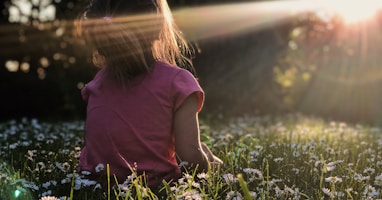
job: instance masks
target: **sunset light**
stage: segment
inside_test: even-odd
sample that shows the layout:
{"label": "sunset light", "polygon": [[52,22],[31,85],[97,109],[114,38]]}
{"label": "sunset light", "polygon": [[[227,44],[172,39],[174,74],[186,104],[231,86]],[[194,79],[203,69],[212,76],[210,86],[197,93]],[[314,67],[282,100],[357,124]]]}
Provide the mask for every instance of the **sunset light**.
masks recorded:
{"label": "sunset light", "polygon": [[378,0],[351,0],[353,1],[345,0],[315,0],[317,4],[322,5],[323,9],[330,12],[331,14],[335,14],[342,18],[346,24],[351,24],[369,20],[373,18],[376,14],[378,10],[382,9],[382,1]]}

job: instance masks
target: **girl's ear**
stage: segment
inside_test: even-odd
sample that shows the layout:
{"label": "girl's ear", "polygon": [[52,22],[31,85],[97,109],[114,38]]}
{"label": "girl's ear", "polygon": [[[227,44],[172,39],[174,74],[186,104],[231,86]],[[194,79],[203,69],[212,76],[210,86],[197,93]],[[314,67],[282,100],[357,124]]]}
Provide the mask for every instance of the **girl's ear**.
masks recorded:
{"label": "girl's ear", "polygon": [[92,63],[98,68],[102,68],[106,66],[106,60],[105,56],[101,55],[98,51],[94,51],[92,55]]}

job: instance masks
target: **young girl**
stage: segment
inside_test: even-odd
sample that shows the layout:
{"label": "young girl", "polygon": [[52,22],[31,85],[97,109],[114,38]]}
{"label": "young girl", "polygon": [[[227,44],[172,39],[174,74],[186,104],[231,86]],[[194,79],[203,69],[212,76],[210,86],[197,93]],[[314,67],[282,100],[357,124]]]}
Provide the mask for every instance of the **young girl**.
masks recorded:
{"label": "young girl", "polygon": [[223,162],[211,153],[207,146],[201,143],[199,134],[198,115],[203,105],[204,95],[203,91],[194,77],[189,71],[175,65],[192,66],[190,60],[186,58],[187,44],[180,34],[174,23],[166,0],[93,0],[84,15],[80,23],[80,31],[88,46],[94,48],[93,63],[100,69],[94,78],[81,90],[83,98],[87,103],[87,115],[85,131],[85,145],[81,151],[79,170],[91,172],[91,178],[99,178],[100,174],[96,168],[99,164],[110,165],[110,174],[116,177],[120,184],[132,173],[132,167],[140,174],[145,174],[148,185],[152,188],[157,186],[164,180],[168,182],[175,181],[182,175],[178,165],[178,161],[185,161],[192,167],[200,171],[206,170],[213,165],[219,165]]}

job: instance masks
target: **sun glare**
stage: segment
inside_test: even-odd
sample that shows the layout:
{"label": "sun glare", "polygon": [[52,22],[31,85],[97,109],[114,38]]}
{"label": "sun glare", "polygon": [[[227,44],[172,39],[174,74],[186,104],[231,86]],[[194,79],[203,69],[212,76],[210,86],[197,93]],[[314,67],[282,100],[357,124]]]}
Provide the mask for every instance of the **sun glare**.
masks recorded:
{"label": "sun glare", "polygon": [[366,21],[372,19],[376,14],[378,10],[382,8],[382,0],[317,0],[323,7],[323,8],[333,14],[337,14],[343,19],[345,23],[351,24]]}

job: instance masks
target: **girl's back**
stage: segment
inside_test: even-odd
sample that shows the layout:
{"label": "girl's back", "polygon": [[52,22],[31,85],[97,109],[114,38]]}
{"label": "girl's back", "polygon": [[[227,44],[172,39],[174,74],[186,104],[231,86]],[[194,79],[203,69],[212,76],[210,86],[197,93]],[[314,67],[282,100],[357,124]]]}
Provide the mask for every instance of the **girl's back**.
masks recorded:
{"label": "girl's back", "polygon": [[150,186],[158,185],[164,179],[168,181],[180,177],[180,171],[177,164],[175,152],[174,135],[172,131],[174,114],[188,96],[196,92],[199,97],[199,111],[203,102],[203,91],[191,73],[183,69],[161,62],[156,62],[150,72],[136,77],[123,87],[102,69],[95,77],[82,91],[83,97],[88,103],[87,111],[85,147],[81,153],[80,169],[95,173],[95,166],[101,163],[110,164],[111,174],[115,174],[122,181],[132,173],[128,169],[136,166],[138,172],[144,172],[148,177],[148,182]]}

